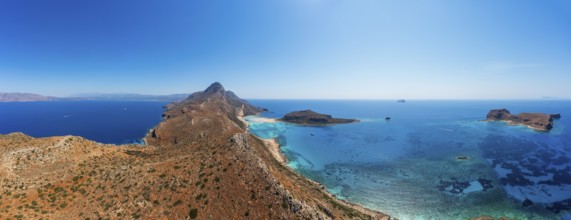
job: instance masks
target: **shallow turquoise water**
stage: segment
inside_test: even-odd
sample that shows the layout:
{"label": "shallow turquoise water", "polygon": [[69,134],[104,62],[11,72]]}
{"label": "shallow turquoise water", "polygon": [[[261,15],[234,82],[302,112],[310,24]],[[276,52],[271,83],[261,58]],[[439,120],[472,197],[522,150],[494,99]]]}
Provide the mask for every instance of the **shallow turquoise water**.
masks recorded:
{"label": "shallow turquoise water", "polygon": [[[254,117],[248,117],[250,132],[263,138],[277,138],[292,168],[304,175],[327,186],[328,190],[339,197],[392,215],[402,219],[460,219],[485,215],[499,217],[504,216],[522,219],[558,219],[570,212],[568,203],[571,198],[571,163],[569,159],[571,150],[571,120],[566,116],[571,116],[571,101],[410,101],[404,104],[390,101],[315,101],[293,100],[289,101],[253,100],[253,104],[267,108],[271,111],[261,116],[277,118],[290,111],[310,109],[340,117],[361,119],[359,123],[328,126],[299,126],[281,122],[267,123],[256,121]],[[500,122],[480,122],[491,108],[508,108],[512,113],[531,112],[562,113],[562,118],[555,122],[555,128],[549,132],[537,132],[522,126],[510,126]],[[470,160],[456,160],[459,155],[469,156]],[[387,116],[392,117],[390,121],[383,120]],[[528,199],[534,204],[523,203]]]}

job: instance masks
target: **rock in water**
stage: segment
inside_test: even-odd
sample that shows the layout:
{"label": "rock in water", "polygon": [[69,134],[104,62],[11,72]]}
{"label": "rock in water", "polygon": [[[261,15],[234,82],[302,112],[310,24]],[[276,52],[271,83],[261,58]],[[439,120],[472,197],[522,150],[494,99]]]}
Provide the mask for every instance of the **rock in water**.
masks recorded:
{"label": "rock in water", "polygon": [[527,198],[523,201],[522,206],[525,207],[533,206],[534,204],[532,201]]}
{"label": "rock in water", "polygon": [[505,121],[511,125],[524,125],[531,128],[538,130],[542,130],[547,131],[553,128],[553,119],[559,118],[562,116],[559,114],[531,113],[521,113],[517,115],[513,115],[506,109],[493,109],[487,114],[486,121]]}

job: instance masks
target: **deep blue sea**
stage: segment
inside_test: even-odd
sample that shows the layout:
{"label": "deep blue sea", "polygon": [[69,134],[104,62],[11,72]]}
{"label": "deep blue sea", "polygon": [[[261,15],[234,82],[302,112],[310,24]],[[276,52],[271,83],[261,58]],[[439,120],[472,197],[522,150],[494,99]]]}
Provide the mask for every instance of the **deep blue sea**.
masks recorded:
{"label": "deep blue sea", "polygon": [[[300,126],[281,122],[269,123],[256,120],[256,116],[246,118],[250,122],[249,131],[263,138],[276,138],[288,160],[289,166],[307,177],[324,184],[330,192],[340,198],[381,211],[402,219],[463,219],[480,216],[508,217],[515,219],[567,219],[571,204],[571,101],[544,100],[532,101],[413,101],[399,103],[392,101],[367,101],[251,100],[252,104],[270,109],[262,117],[278,118],[291,111],[309,109],[339,117],[360,119],[359,123],[325,126]],[[496,108],[507,108],[513,113],[530,112],[561,113],[562,118],[555,121],[554,128],[548,132],[538,132],[523,126],[511,126],[501,122],[482,122],[489,110]],[[458,160],[456,156],[467,156],[470,160]],[[384,117],[392,117],[387,122]]]}
{"label": "deep blue sea", "polygon": [[145,134],[162,120],[161,116],[166,102],[134,101],[58,101],[56,102],[24,102],[0,103],[0,134],[5,134],[13,132],[21,132],[34,137],[40,137],[70,135],[77,135],[97,142],[113,144],[140,143]]}

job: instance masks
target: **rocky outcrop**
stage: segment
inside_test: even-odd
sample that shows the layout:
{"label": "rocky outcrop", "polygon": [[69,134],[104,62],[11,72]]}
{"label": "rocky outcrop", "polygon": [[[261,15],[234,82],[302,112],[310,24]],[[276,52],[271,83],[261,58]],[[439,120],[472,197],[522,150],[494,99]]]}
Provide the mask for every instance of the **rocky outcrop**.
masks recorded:
{"label": "rocky outcrop", "polygon": [[[165,120],[153,129],[147,137],[146,141],[151,144],[160,145],[179,143],[185,143],[189,140],[194,140],[197,138],[205,138],[212,133],[212,129],[229,130],[234,130],[236,129],[245,130],[247,125],[240,117],[244,116],[257,114],[267,110],[252,105],[237,96],[233,92],[226,90],[220,83],[216,82],[203,91],[193,93],[183,101],[167,104],[166,109],[162,116]],[[222,118],[231,120],[219,120]],[[192,128],[192,132],[188,132]]]}
{"label": "rocky outcrop", "polygon": [[219,82],[214,82],[216,83],[211,84],[207,89],[201,92],[196,92],[192,94],[186,99],[182,101],[183,105],[194,102],[205,102],[214,101],[217,99],[222,99],[228,103],[232,107],[238,109],[242,109],[244,115],[254,115],[263,111],[267,111],[267,109],[262,108],[251,105],[245,100],[239,98],[236,94],[231,91],[226,90]]}
{"label": "rocky outcrop", "polygon": [[561,117],[561,114],[530,113],[521,113],[517,115],[513,115],[506,109],[493,109],[487,114],[486,121],[504,121],[511,125],[524,125],[533,129],[547,131],[553,128],[553,119],[557,119]]}
{"label": "rocky outcrop", "polygon": [[355,119],[350,119],[334,118],[330,115],[317,113],[311,110],[304,110],[302,111],[297,111],[286,114],[283,118],[279,119],[282,121],[298,124],[307,125],[326,125],[330,124],[351,123],[359,121]]}

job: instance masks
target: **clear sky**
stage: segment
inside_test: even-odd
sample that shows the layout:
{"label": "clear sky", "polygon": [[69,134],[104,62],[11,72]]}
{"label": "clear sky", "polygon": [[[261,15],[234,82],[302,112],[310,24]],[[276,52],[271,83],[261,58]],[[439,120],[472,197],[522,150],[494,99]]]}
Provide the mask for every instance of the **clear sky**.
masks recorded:
{"label": "clear sky", "polygon": [[357,99],[517,99],[549,97],[571,98],[571,1],[541,0],[426,0],[418,1],[348,0],[160,0],[64,0],[2,0],[0,4],[0,92],[29,92],[47,95],[64,96],[81,93],[120,93],[164,94],[192,92],[206,88],[212,82],[219,81],[227,88],[246,98]]}

